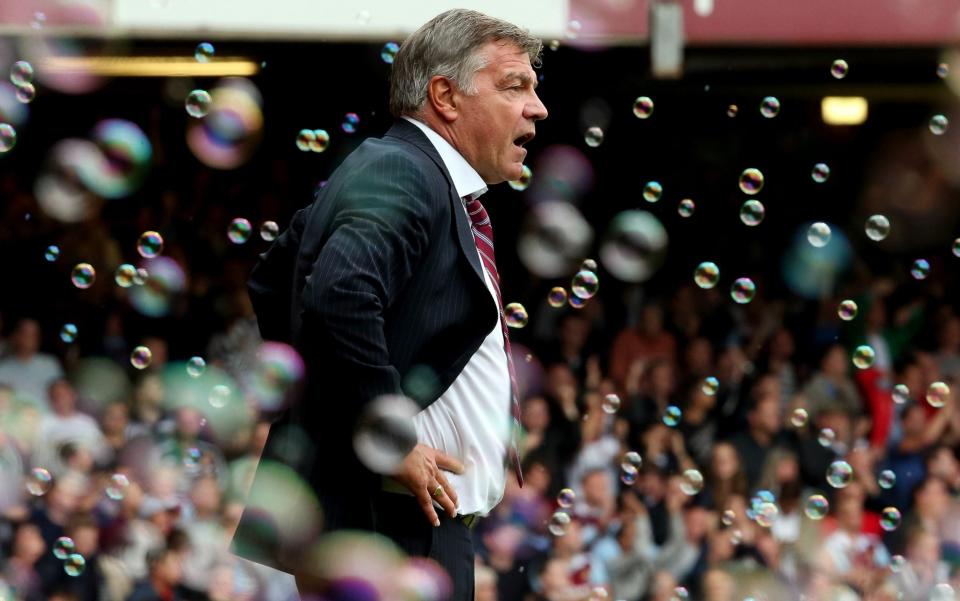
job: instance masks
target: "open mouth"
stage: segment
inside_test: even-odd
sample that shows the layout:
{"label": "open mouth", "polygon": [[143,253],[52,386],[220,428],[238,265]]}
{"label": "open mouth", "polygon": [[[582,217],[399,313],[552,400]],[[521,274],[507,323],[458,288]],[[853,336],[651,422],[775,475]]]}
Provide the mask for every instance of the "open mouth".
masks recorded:
{"label": "open mouth", "polygon": [[517,137],[513,142],[516,146],[521,147],[526,143],[533,139],[536,135],[532,132],[530,132]]}

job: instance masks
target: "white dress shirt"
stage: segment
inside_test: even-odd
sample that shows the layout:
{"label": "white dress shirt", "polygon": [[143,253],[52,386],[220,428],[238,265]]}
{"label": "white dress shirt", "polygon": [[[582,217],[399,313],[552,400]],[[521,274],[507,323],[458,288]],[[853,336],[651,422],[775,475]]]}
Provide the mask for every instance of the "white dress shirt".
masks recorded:
{"label": "white dress shirt", "polygon": [[[443,472],[458,495],[459,515],[488,514],[502,498],[506,479],[504,461],[509,443],[511,416],[511,385],[500,318],[447,390],[433,403],[414,417],[419,442],[439,450],[461,461],[466,469],[462,475]],[[436,149],[450,174],[458,194],[464,201],[462,208],[466,214],[465,202],[484,193],[488,188],[478,173],[451,144],[425,124],[410,118],[404,117],[423,131]],[[491,301],[500,313],[490,276],[484,268],[484,276]]]}

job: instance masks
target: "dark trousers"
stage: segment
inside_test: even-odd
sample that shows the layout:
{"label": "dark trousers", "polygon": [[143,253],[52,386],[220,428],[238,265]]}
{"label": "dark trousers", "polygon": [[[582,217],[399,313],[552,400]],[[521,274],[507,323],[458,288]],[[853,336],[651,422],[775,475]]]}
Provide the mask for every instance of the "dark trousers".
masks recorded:
{"label": "dark trousers", "polygon": [[[450,601],[474,601],[474,558],[472,532],[460,519],[451,518],[438,508],[437,512],[440,520],[440,527],[431,526],[414,496],[380,491],[375,501],[375,531],[391,539],[409,556],[427,557],[438,563],[450,577],[451,592]],[[303,581],[298,578],[297,583],[302,597],[310,593]]]}

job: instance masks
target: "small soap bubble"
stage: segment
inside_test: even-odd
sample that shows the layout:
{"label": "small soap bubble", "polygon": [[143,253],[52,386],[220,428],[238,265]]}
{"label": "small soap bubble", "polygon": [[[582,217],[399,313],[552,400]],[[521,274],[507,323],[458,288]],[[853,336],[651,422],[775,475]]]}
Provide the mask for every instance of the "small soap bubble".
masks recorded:
{"label": "small soap bubble", "polygon": [[139,238],[137,244],[137,250],[140,255],[145,258],[155,258],[162,252],[164,245],[164,241],[161,235],[155,231],[145,231]]}
{"label": "small soap bubble", "polygon": [[955,601],[955,592],[952,586],[947,583],[939,583],[933,587],[933,591],[931,592],[930,601]]}
{"label": "small soap bubble", "polygon": [[596,294],[599,288],[599,279],[595,272],[587,270],[581,270],[573,278],[571,284],[571,290],[574,295],[584,300],[591,298]]}
{"label": "small soap bubble", "polygon": [[903,404],[910,400],[910,393],[909,389],[906,385],[901,383],[894,386],[892,392],[892,396],[895,403],[899,404]]}
{"label": "small soap bubble", "polygon": [[656,181],[648,181],[643,188],[643,198],[650,203],[654,203],[660,200],[663,190],[661,184]]}
{"label": "small soap bubble", "polygon": [[562,287],[553,287],[548,294],[548,303],[551,307],[558,308],[564,306],[567,301],[567,291]]}
{"label": "small soap bubble", "polygon": [[568,24],[566,29],[565,36],[569,39],[576,39],[580,32],[582,28],[582,24],[577,20],[571,20]]}
{"label": "small soap bubble", "polygon": [[738,106],[735,104],[728,105],[726,113],[729,118],[735,118],[739,111]]}
{"label": "small soap bubble", "polygon": [[684,471],[680,485],[681,490],[688,496],[693,496],[697,494],[703,489],[704,479],[701,473],[695,469],[688,469]]}
{"label": "small soap bubble", "polygon": [[777,116],[780,110],[780,102],[776,97],[768,96],[762,100],[760,107],[761,115],[766,118],[773,118]]}
{"label": "small soap bubble", "polygon": [[200,89],[195,89],[189,93],[185,101],[185,108],[188,115],[194,118],[203,118],[209,113],[212,102],[212,97],[208,91]]}
{"label": "small soap bubble", "polygon": [[846,487],[853,480],[853,469],[847,461],[837,460],[830,464],[826,476],[827,482],[833,487],[839,489]]}
{"label": "small soap bubble", "polygon": [[13,149],[16,144],[17,138],[17,133],[14,127],[7,123],[0,123],[0,153],[8,152]]}
{"label": "small soap bubble", "polygon": [[52,483],[52,477],[48,470],[40,467],[35,467],[30,472],[26,481],[26,487],[29,493],[34,496],[44,496],[49,490]]}
{"label": "small soap bubble", "polygon": [[797,428],[803,428],[807,424],[808,420],[808,412],[803,408],[795,408],[792,413],[790,419],[792,425]]}
{"label": "small soap bubble", "polygon": [[308,129],[301,129],[298,133],[296,140],[296,147],[303,152],[308,152],[311,150],[311,146],[315,141],[315,135],[314,130]]}
{"label": "small soap bubble", "polygon": [[682,586],[677,586],[674,590],[672,595],[669,601],[689,601],[689,593],[687,589]]}
{"label": "small soap bubble", "polygon": [[322,153],[329,147],[330,139],[328,132],[323,129],[316,129],[312,131],[312,135],[308,142],[308,147],[311,152],[318,153]]}
{"label": "small soap bubble", "polygon": [[12,64],[10,71],[10,80],[15,86],[19,86],[33,82],[34,74],[34,70],[32,66],[28,61],[20,60]]}
{"label": "small soap bubble", "polygon": [[53,546],[52,551],[53,554],[57,559],[64,560],[75,550],[75,544],[72,538],[65,536],[63,536],[56,539]]}
{"label": "small soap bubble", "polygon": [[551,51],[556,51],[559,49],[560,45],[560,41],[556,39],[552,40],[551,40],[548,46],[549,47]]}
{"label": "small soap bubble", "polygon": [[852,358],[853,365],[860,369],[866,369],[872,366],[875,360],[875,351],[870,345],[859,345],[854,351]]}
{"label": "small soap bubble", "polygon": [[145,369],[150,365],[152,358],[152,352],[148,347],[140,345],[134,348],[130,356],[130,362],[136,369],[141,370]]}
{"label": "small soap bubble", "polygon": [[917,280],[923,280],[927,278],[930,272],[930,265],[928,261],[924,259],[918,259],[913,262],[911,269],[911,276]]}
{"label": "small soap bubble", "polygon": [[269,242],[275,241],[279,234],[279,225],[274,221],[269,220],[263,222],[260,227],[260,235],[262,240]]}
{"label": "small soap bubble", "polygon": [[399,49],[399,44],[395,42],[388,42],[381,48],[380,56],[384,63],[389,64],[393,64],[397,53]]}
{"label": "small soap bubble", "polygon": [[899,526],[901,522],[901,512],[895,507],[887,507],[882,510],[880,522],[881,528],[885,531],[890,532],[896,530]]}
{"label": "small soap bubble", "polygon": [[511,188],[518,191],[526,190],[530,185],[532,178],[532,171],[527,165],[523,165],[520,177],[516,180],[511,180],[508,182]]}
{"label": "small soap bubble", "polygon": [[947,117],[941,114],[937,114],[930,119],[929,126],[929,130],[935,135],[943,135],[946,131],[950,122]]}
{"label": "small soap bubble", "polygon": [[193,378],[198,378],[206,371],[206,362],[201,356],[193,356],[187,361],[186,370],[189,376]]}
{"label": "small soap bubble", "polygon": [[603,142],[604,134],[602,128],[595,126],[591,126],[585,131],[584,138],[586,144],[591,147],[598,147]]}
{"label": "small soap bubble", "polygon": [[890,229],[890,223],[887,217],[883,215],[873,215],[866,220],[865,229],[866,236],[874,241],[882,241],[889,235]]}
{"label": "small soap bubble", "polygon": [[228,227],[228,239],[235,244],[243,244],[248,241],[252,231],[252,226],[248,219],[238,217],[232,220]]}
{"label": "small soap bubble", "polygon": [[109,498],[115,501],[119,501],[123,499],[130,484],[128,477],[121,473],[116,473],[112,475],[110,480],[106,487],[106,493]]}
{"label": "small soap bubble", "polygon": [[719,381],[716,377],[712,376],[707,376],[703,381],[701,387],[701,391],[708,396],[712,396],[716,394],[719,388]]}
{"label": "small soap bubble", "polygon": [[749,278],[745,277],[741,277],[736,279],[731,286],[730,295],[733,300],[739,304],[746,304],[752,301],[756,292],[756,287],[753,281]]}
{"label": "small soap bubble", "polygon": [[624,466],[631,466],[639,470],[642,464],[642,458],[640,454],[636,451],[628,451],[623,456],[621,464],[621,468],[626,469]]}
{"label": "small soap bubble", "polygon": [[809,227],[807,233],[807,239],[810,244],[817,248],[821,248],[827,245],[830,241],[832,233],[829,225],[823,222],[816,222]]}
{"label": "small soap bubble", "polygon": [[834,78],[838,79],[842,79],[847,75],[849,68],[848,63],[842,59],[834,60],[831,66],[831,74]]}
{"label": "small soap bubble", "polygon": [[937,67],[936,72],[937,76],[942,79],[945,79],[949,74],[950,69],[949,64],[945,63],[940,63]]}
{"label": "small soap bubble", "polygon": [[887,490],[891,489],[896,483],[896,476],[894,471],[888,469],[884,469],[879,473],[877,482],[880,487]]}
{"label": "small soap bubble", "polygon": [[558,505],[563,508],[569,508],[574,504],[576,497],[574,490],[570,488],[563,488],[559,493],[557,499]]}
{"label": "small soap bubble", "polygon": [[829,510],[829,502],[822,494],[813,494],[808,497],[805,503],[804,511],[808,518],[815,520],[819,520],[826,516]]}
{"label": "small soap bubble", "polygon": [[731,509],[726,509],[723,513],[721,517],[721,521],[724,526],[731,526],[736,519],[736,515],[735,511]]}
{"label": "small soap bubble", "polygon": [[858,307],[855,301],[848,299],[841,301],[838,307],[838,315],[842,321],[850,321],[854,319],[858,312]]}
{"label": "small soap bubble", "polygon": [[141,267],[136,269],[136,275],[134,278],[134,285],[140,286],[144,285],[149,277],[149,274],[146,268]]}
{"label": "small soap bubble", "polygon": [[755,521],[757,524],[764,528],[771,528],[779,513],[779,507],[773,502],[765,502],[761,504],[756,512]]}
{"label": "small soap bubble", "polygon": [[689,199],[684,199],[679,202],[678,208],[678,214],[682,217],[687,218],[691,217],[694,213],[695,209],[695,204],[693,200]]}
{"label": "small soap bubble", "polygon": [[906,563],[906,558],[898,554],[891,557],[890,568],[893,573],[899,573],[902,569]]}
{"label": "small soap bubble", "polygon": [[94,283],[96,274],[93,266],[88,263],[78,263],[73,269],[71,273],[71,280],[74,286],[80,289],[89,289]]}
{"label": "small soap bubble", "polygon": [[930,384],[927,390],[925,398],[930,405],[935,408],[942,408],[946,403],[950,394],[950,389],[948,385],[941,381],[937,381]]}
{"label": "small soap bubble", "polygon": [[587,301],[575,295],[569,295],[567,302],[569,306],[575,309],[582,309],[586,302]]}
{"label": "small soap bubble", "polygon": [[739,180],[739,188],[744,194],[751,195],[755,195],[761,191],[765,182],[764,176],[760,170],[755,168],[747,168],[741,173]]}
{"label": "small soap bubble", "polygon": [[740,219],[745,225],[753,227],[758,225],[763,221],[765,214],[765,207],[759,200],[751,199],[744,202],[740,209]]}
{"label": "small soap bubble", "polygon": [[836,436],[835,432],[830,428],[822,428],[818,434],[818,443],[823,447],[829,447],[835,442]]}
{"label": "small soap bubble", "polygon": [[36,96],[36,87],[31,83],[25,83],[15,87],[17,88],[15,94],[17,101],[23,104],[28,104],[34,100]]}
{"label": "small soap bubble", "polygon": [[953,243],[951,250],[953,255],[957,257],[960,257],[960,238],[956,238]]}
{"label": "small soap bubble", "polygon": [[638,469],[634,466],[629,464],[621,465],[620,476],[620,481],[629,486],[633,485],[637,480],[639,473]]}
{"label": "small soap bubble", "polygon": [[636,98],[633,105],[633,112],[636,117],[640,119],[646,119],[650,117],[654,110],[654,103],[652,99],[646,96],[641,96]]}
{"label": "small soap bubble", "polygon": [[812,169],[811,176],[814,182],[818,183],[822,183],[826,182],[830,175],[830,169],[828,165],[822,162],[820,163],[816,163]]}
{"label": "small soap bubble", "polygon": [[341,129],[346,133],[351,134],[356,132],[360,121],[358,114],[353,112],[347,112],[341,124]]}
{"label": "small soap bubble", "polygon": [[201,63],[208,63],[212,60],[215,53],[214,46],[208,42],[203,42],[198,44],[195,50],[194,56],[197,61]]}
{"label": "small soap bubble", "polygon": [[662,420],[664,424],[670,427],[675,427],[679,424],[682,417],[682,412],[679,407],[670,404],[665,411]]}
{"label": "small soap bubble", "polygon": [[602,402],[602,408],[605,413],[609,414],[613,414],[617,412],[621,405],[621,401],[618,395],[614,394],[606,394]]}
{"label": "small soap bubble", "polygon": [[213,408],[220,409],[224,408],[229,403],[231,395],[231,389],[222,383],[217,385],[213,386],[208,396],[208,402]]}
{"label": "small soap bubble", "polygon": [[710,289],[716,286],[719,280],[719,268],[714,262],[701,262],[696,269],[694,275],[694,281],[701,289]]}
{"label": "small soap bubble", "polygon": [[556,511],[551,517],[548,528],[551,534],[557,537],[560,537],[565,535],[571,521],[570,515],[563,511]]}
{"label": "small soap bubble", "polygon": [[135,266],[128,263],[123,263],[116,269],[114,280],[117,285],[123,288],[131,288],[135,283],[135,279],[137,275],[137,270]]}
{"label": "small soap bubble", "polygon": [[66,574],[72,577],[77,577],[84,573],[86,562],[83,556],[77,553],[70,553],[64,561],[64,570]]}
{"label": "small soap bubble", "polygon": [[59,336],[61,340],[66,343],[71,343],[75,341],[78,333],[78,329],[76,325],[72,323],[67,323],[62,326]]}
{"label": "small soap bubble", "polygon": [[507,326],[514,328],[522,328],[526,326],[528,322],[528,314],[524,306],[520,303],[508,303],[504,308],[504,316]]}
{"label": "small soap bubble", "polygon": [[55,262],[60,254],[60,250],[58,246],[54,245],[50,245],[45,249],[44,256],[45,260],[49,262]]}

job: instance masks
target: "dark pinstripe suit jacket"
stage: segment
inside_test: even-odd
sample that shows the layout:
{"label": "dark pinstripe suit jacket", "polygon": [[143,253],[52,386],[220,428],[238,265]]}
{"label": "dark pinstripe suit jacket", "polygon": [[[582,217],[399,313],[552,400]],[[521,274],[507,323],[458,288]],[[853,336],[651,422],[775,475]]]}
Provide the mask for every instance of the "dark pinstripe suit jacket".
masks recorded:
{"label": "dark pinstripe suit jacket", "polygon": [[[373,527],[372,495],[380,486],[379,477],[366,470],[354,456],[352,442],[354,420],[368,401],[381,394],[403,392],[426,408],[451,384],[497,322],[496,311],[485,285],[469,222],[450,177],[433,145],[416,126],[399,119],[382,139],[368,139],[346,158],[309,206],[296,213],[289,228],[271,245],[252,271],[248,287],[263,338],[291,343],[302,353],[308,369],[303,393],[273,425],[232,549],[240,555],[289,570],[310,537],[287,535],[268,506],[271,494],[278,494],[277,471],[304,479],[322,507],[325,530]],[[298,505],[305,519],[313,509],[307,501]]]}

